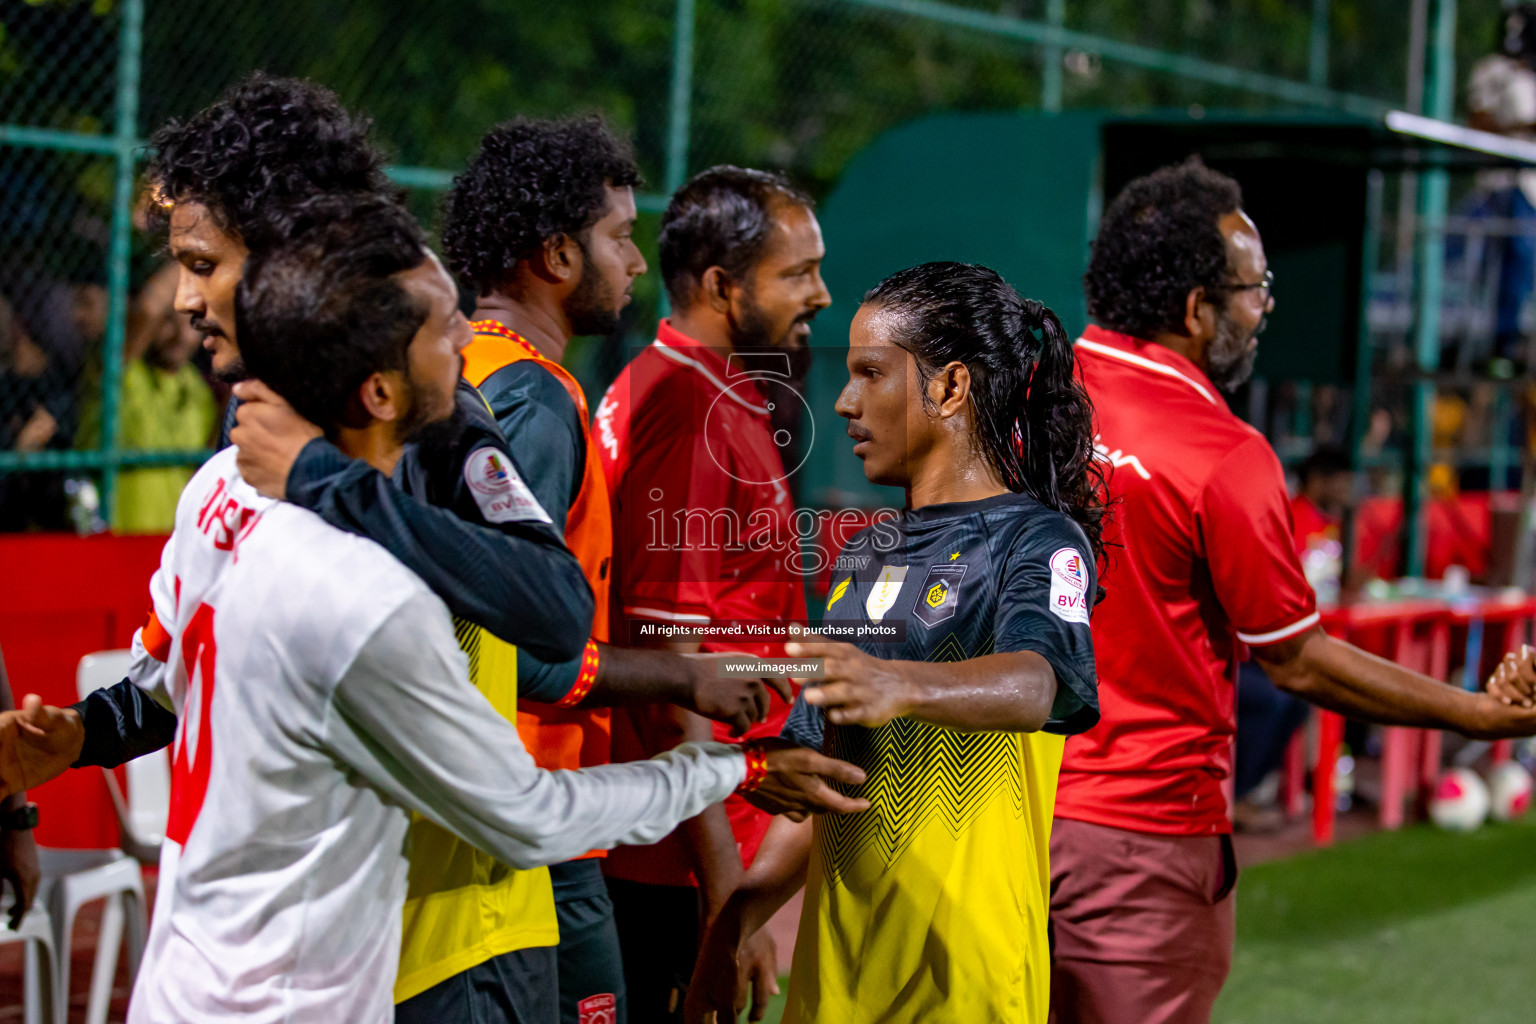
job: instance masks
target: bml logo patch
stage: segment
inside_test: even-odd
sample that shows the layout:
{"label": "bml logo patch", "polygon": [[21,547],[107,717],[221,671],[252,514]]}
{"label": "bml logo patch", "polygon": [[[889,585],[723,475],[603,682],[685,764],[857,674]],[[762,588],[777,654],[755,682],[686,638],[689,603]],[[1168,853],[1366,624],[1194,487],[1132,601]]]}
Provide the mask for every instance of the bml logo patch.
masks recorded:
{"label": "bml logo patch", "polygon": [[913,616],[931,629],[953,617],[958,609],[962,580],[968,568],[963,564],[945,564],[931,567],[913,609]]}
{"label": "bml logo patch", "polygon": [[1065,547],[1057,550],[1050,558],[1051,582],[1049,597],[1050,610],[1061,619],[1071,622],[1089,623],[1089,596],[1087,592],[1088,580],[1082,555],[1073,548]]}

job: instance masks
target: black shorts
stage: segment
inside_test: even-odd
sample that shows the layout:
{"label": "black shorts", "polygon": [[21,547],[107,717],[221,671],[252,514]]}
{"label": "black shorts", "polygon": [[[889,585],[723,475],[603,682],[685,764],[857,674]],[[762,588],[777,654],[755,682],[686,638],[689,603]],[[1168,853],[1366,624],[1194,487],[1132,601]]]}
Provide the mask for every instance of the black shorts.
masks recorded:
{"label": "black shorts", "polygon": [[600,859],[585,859],[551,866],[560,938],[558,949],[559,1007],[561,1024],[627,1024],[625,977],[613,906],[602,875]]}
{"label": "black shorts", "polygon": [[644,884],[611,877],[606,880],[613,905],[623,962],[630,1024],[668,1024],[682,1020],[683,1001],[699,948],[700,898],[698,888]]}
{"label": "black shorts", "polygon": [[558,1024],[558,982],[556,946],[548,946],[511,951],[478,964],[396,1005],[395,1024]]}

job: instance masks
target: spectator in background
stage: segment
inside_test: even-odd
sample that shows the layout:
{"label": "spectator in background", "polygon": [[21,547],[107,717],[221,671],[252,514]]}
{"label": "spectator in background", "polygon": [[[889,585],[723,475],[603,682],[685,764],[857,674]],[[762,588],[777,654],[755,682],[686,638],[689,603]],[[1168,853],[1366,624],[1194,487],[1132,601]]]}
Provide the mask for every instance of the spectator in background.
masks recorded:
{"label": "spectator in background", "polygon": [[1296,550],[1300,556],[1308,581],[1323,603],[1337,602],[1343,566],[1342,523],[1344,512],[1352,497],[1353,476],[1347,455],[1340,449],[1322,445],[1300,465],[1298,491],[1290,504]]}
{"label": "spectator in background", "polygon": [[[124,366],[119,441],[127,451],[168,451],[200,449],[210,446],[218,420],[218,410],[211,388],[191,361],[201,344],[202,333],[192,328],[188,319],[174,314],[160,319],[142,356]],[[127,468],[119,474],[112,524],[119,533],[170,533],[178,498],[196,468],[191,465]]]}
{"label": "spectator in background", "polygon": [[[72,439],[74,401],[68,379],[45,349],[36,342],[10,303],[0,297],[0,450],[28,453],[67,447]],[[57,529],[64,525],[63,489],[57,474],[0,474],[0,530]]]}
{"label": "spectator in background", "polygon": [[[1489,365],[1500,377],[1512,375],[1512,361],[1526,357],[1521,345],[1520,314],[1536,283],[1536,171],[1488,170],[1478,176],[1478,187],[1461,212],[1470,218],[1514,221],[1527,233],[1494,235],[1487,240],[1486,258],[1497,261],[1498,282],[1494,350],[1495,363]],[[1475,128],[1527,140],[1536,138],[1536,4],[1519,4],[1504,11],[1494,51],[1477,62],[1471,74],[1467,94],[1470,125]],[[1459,250],[1453,239],[1451,257],[1456,258]]]}
{"label": "spectator in background", "polygon": [[[1279,768],[1292,735],[1307,721],[1309,705],[1302,699],[1279,690],[1255,661],[1245,660],[1239,668],[1236,746],[1234,770],[1234,828],[1244,832],[1267,832],[1284,823],[1269,794],[1256,791]],[[1294,542],[1307,579],[1322,604],[1337,602],[1343,568],[1342,519],[1352,495],[1353,477],[1347,455],[1340,449],[1324,446],[1315,450],[1300,466],[1298,492],[1290,503]]]}

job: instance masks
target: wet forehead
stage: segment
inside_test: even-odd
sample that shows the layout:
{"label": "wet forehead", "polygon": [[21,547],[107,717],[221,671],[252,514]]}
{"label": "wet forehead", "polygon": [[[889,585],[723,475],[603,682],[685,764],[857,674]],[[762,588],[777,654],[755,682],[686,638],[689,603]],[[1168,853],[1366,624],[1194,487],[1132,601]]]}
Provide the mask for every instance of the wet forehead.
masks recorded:
{"label": "wet forehead", "polygon": [[235,239],[221,227],[206,206],[198,203],[178,203],[173,207],[170,219],[168,244],[172,253],[187,252],[210,253],[236,245]]}
{"label": "wet forehead", "polygon": [[796,203],[786,202],[777,203],[771,212],[772,223],[765,251],[765,258],[777,258],[789,262],[793,262],[824,257],[825,248],[818,220],[810,209]]}

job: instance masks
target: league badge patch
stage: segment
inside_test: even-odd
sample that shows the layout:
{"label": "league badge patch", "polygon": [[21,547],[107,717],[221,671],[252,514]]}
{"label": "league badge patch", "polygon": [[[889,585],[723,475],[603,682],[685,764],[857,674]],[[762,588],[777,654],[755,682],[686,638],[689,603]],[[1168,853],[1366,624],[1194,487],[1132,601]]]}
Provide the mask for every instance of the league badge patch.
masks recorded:
{"label": "league badge patch", "polygon": [[916,619],[932,629],[955,615],[959,604],[961,582],[967,570],[967,566],[963,564],[945,564],[933,566],[919,591],[913,607],[913,614]]}
{"label": "league badge patch", "polygon": [[479,509],[489,523],[535,521],[550,524],[551,519],[505,454],[492,447],[476,449],[466,460],[464,470],[466,483]]}
{"label": "league badge patch", "polygon": [[1050,610],[1060,618],[1070,622],[1089,623],[1087,590],[1088,578],[1083,557],[1076,549],[1065,547],[1056,551],[1050,558],[1051,582],[1049,598]]}
{"label": "league badge patch", "polygon": [[872,622],[879,623],[885,614],[895,603],[899,595],[908,570],[907,566],[886,566],[882,568],[866,601],[866,612]]}

